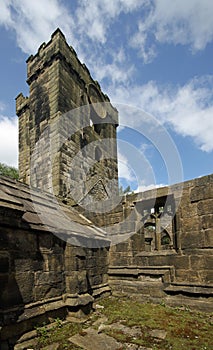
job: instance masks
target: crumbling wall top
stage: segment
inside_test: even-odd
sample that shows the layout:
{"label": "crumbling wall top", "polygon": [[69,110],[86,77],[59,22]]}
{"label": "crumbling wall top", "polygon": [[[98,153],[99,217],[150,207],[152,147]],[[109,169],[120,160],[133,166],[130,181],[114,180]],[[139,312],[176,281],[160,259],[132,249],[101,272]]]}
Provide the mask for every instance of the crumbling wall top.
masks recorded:
{"label": "crumbling wall top", "polygon": [[69,46],[64,35],[59,28],[52,34],[51,39],[48,43],[44,43],[39,47],[38,51],[35,55],[31,55],[26,62],[27,62],[27,81],[30,86],[31,83],[45,67],[52,64],[56,60],[60,60],[64,61],[72,66],[72,67],[86,83],[94,82],[100,90],[100,87],[98,83],[92,79],[90,73],[85,64],[82,64],[78,58],[76,53],[73,47]]}

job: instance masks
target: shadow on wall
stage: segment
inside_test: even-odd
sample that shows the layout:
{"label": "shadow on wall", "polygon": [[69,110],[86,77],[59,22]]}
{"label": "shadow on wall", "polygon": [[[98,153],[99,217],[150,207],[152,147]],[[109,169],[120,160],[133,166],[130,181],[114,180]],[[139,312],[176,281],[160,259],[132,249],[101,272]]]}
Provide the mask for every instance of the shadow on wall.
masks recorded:
{"label": "shadow on wall", "polygon": [[[25,320],[25,310],[24,305],[33,302],[34,295],[33,291],[34,287],[34,273],[39,266],[43,266],[43,258],[42,256],[36,247],[36,243],[32,244],[36,236],[30,235],[27,238],[24,231],[19,231],[17,228],[16,232],[8,228],[0,228],[0,299],[0,334],[1,344],[6,349],[14,345],[21,334],[28,329],[28,324],[23,327],[20,322]],[[29,326],[32,330],[32,325]],[[12,335],[17,334],[17,337]]]}

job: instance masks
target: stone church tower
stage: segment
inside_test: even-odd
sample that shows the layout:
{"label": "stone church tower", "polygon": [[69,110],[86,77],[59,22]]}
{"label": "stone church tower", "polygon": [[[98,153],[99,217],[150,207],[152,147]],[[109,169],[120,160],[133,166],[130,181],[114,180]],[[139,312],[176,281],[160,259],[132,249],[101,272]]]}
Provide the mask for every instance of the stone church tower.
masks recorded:
{"label": "stone church tower", "polygon": [[117,194],[118,186],[116,131],[118,124],[118,112],[111,104],[108,97],[102,92],[98,82],[93,80],[86,66],[80,62],[73,48],[68,45],[62,32],[58,29],[53,33],[50,41],[41,45],[36,55],[29,57],[27,61],[27,82],[29,86],[29,98],[19,94],[16,99],[16,111],[19,118],[19,164],[20,180],[34,187],[53,193],[58,197],[69,199],[75,203],[89,203],[93,200],[97,201],[107,199]]}

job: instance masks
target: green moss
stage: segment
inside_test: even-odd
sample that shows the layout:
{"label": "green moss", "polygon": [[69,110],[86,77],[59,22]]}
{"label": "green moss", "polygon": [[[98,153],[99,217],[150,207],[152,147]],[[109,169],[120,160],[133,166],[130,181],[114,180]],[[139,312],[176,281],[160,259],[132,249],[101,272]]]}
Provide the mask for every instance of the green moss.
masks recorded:
{"label": "green moss", "polygon": [[[132,336],[115,327],[110,328],[106,328],[105,333],[112,336],[122,343],[128,342],[151,348],[157,350],[168,350],[166,349],[179,350],[183,349],[192,350],[212,350],[212,330],[211,315],[209,314],[187,310],[180,308],[173,308],[162,305],[158,305],[150,303],[142,303],[126,298],[122,298],[108,297],[100,301],[99,304],[104,305],[103,309],[98,310],[98,317],[106,316],[108,320],[108,324],[119,322],[128,327],[136,326],[140,328],[142,334],[139,339]],[[82,332],[85,328],[90,327],[97,318],[97,313],[94,313],[85,324],[79,324],[71,323],[64,325],[58,320],[54,329],[48,332],[48,340],[43,329],[43,340],[45,337],[45,345],[55,342],[60,342],[60,350],[65,349],[79,350],[80,348],[70,344],[68,340],[71,336],[77,333]],[[154,329],[166,330],[167,334],[165,339],[157,339],[152,337],[149,332]],[[38,350],[43,345],[41,340]],[[40,338],[42,341],[42,334]]]}

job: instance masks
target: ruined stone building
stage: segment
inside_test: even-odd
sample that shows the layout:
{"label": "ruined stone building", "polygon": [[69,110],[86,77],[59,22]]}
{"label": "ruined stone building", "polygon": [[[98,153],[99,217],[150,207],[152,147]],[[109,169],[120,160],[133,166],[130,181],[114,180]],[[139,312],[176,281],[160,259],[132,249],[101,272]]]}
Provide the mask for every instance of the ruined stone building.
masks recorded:
{"label": "ruined stone building", "polygon": [[208,311],[212,310],[213,276],[213,219],[212,209],[213,199],[213,175],[207,176],[171,186],[123,197],[118,197],[118,181],[116,135],[118,123],[118,112],[111,104],[97,82],[93,80],[86,66],[80,62],[73,48],[69,47],[63,34],[58,28],[47,44],[42,44],[35,56],[30,56],[27,62],[27,81],[29,85],[29,98],[19,94],[16,100],[17,113],[19,120],[19,160],[20,182],[0,176],[0,336],[2,349],[8,349],[27,340],[26,334],[36,326],[57,317],[65,318],[70,313],[89,313],[94,299],[109,293],[134,294],[141,300],[163,301],[171,305],[185,305]]}
{"label": "ruined stone building", "polygon": [[97,81],[92,79],[86,66],[80,63],[73,48],[69,47],[61,31],[57,30],[53,35],[50,43],[41,45],[36,56],[30,56],[27,61],[27,81],[29,85],[30,95],[26,99],[21,93],[16,100],[16,107],[19,120],[19,168],[21,181],[64,198],[75,198],[76,188],[82,188],[82,193],[77,196],[78,203],[90,196],[94,196],[97,200],[110,198],[112,193],[117,194],[118,183],[116,137],[116,128],[118,124],[118,112],[109,102],[109,98],[103,94]]}

